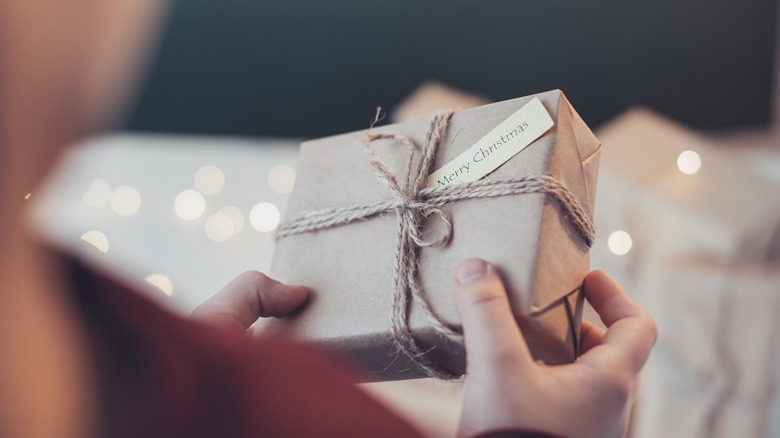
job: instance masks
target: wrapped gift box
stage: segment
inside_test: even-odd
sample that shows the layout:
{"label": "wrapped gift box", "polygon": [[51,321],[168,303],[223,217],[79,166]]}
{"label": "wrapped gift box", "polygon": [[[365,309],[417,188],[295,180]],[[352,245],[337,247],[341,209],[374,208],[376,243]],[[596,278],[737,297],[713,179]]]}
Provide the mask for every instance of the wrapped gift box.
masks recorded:
{"label": "wrapped gift box", "polygon": [[[779,249],[780,240],[773,238],[780,224],[780,199],[777,195],[780,185],[759,176],[743,162],[737,160],[720,145],[650,110],[638,108],[627,112],[600,129],[599,136],[604,145],[598,196],[599,209],[595,219],[602,234],[599,244],[605,243],[613,229],[629,231],[637,246],[652,246],[665,254],[704,254],[720,260],[762,260]],[[602,265],[600,254],[597,265],[612,268],[609,264]],[[608,258],[610,251],[598,251]],[[695,167],[696,156],[701,166]],[[695,152],[682,157],[685,151]]]}
{"label": "wrapped gift box", "polygon": [[656,272],[655,293],[647,303],[648,310],[654,317],[659,329],[659,341],[643,376],[641,397],[637,406],[635,436],[639,438],[663,436],[750,437],[776,436],[770,433],[772,413],[777,404],[778,360],[780,353],[780,273],[776,264],[751,264],[718,262],[710,259],[684,258],[666,260],[664,268]]}
{"label": "wrapped gift box", "polygon": [[[575,359],[582,304],[581,284],[589,268],[589,248],[558,200],[542,193],[529,193],[452,202],[441,207],[452,222],[452,235],[445,245],[419,248],[417,274],[428,301],[445,324],[459,331],[459,319],[452,296],[452,277],[459,262],[471,257],[482,257],[498,266],[506,283],[513,311],[536,358],[549,363],[563,363]],[[416,363],[394,351],[391,335],[391,320],[399,227],[399,216],[393,212],[330,228],[279,238],[270,275],[286,283],[308,285],[312,295],[306,306],[293,317],[263,322],[265,331],[281,331],[308,342],[347,354],[375,380],[390,380],[420,377],[423,373]],[[600,144],[560,91],[549,92],[456,112],[441,136],[432,170],[450,162],[537,96],[554,123],[552,128],[484,179],[491,180],[547,175],[561,181],[590,217],[592,213]],[[298,177],[286,213],[287,221],[309,212],[391,200],[392,194],[372,170],[364,141],[368,132],[362,131],[302,143],[298,163]],[[416,303],[408,308],[411,333],[426,357],[454,376],[466,371],[463,346],[443,337]],[[418,147],[408,168],[409,149],[397,141],[386,139],[371,142],[378,156],[399,182],[405,180],[409,170],[420,167],[421,153]],[[424,145],[431,123],[426,120],[373,128],[372,135],[392,134],[407,137],[417,145]],[[422,219],[422,236],[439,236],[447,230],[438,214]]]}
{"label": "wrapped gift box", "polygon": [[421,84],[408,96],[395,107],[392,113],[392,122],[404,122],[427,118],[435,111],[452,108],[463,109],[477,107],[491,102],[484,97],[468,93],[435,81],[428,81]]}
{"label": "wrapped gift box", "polygon": [[[771,408],[778,403],[772,389],[777,383],[778,328],[780,279],[775,273],[779,246],[780,202],[777,182],[762,175],[735,151],[725,150],[724,145],[649,110],[636,107],[598,130],[603,147],[595,220],[600,233],[592,252],[593,266],[607,271],[649,311],[659,326],[660,338],[643,374],[632,437],[677,436],[776,436],[767,432]],[[611,234],[623,230],[631,237],[630,245],[618,241],[608,244]],[[698,168],[680,156],[687,151],[695,152],[700,161]]]}

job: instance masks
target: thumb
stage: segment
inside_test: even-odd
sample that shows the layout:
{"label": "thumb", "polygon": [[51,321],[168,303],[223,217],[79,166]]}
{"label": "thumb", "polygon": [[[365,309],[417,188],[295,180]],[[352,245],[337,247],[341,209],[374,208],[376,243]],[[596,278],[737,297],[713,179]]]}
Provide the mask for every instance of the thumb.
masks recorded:
{"label": "thumb", "polygon": [[246,271],[233,280],[216,294],[196,308],[191,315],[191,318],[238,333],[244,333],[259,317],[279,317],[287,315],[303,304],[308,299],[308,289],[302,286],[290,286],[279,282],[257,271]]}
{"label": "thumb", "polygon": [[457,269],[454,282],[455,301],[462,321],[467,358],[468,375],[491,373],[498,367],[505,367],[508,361],[516,366],[533,365],[533,360],[526,343],[513,316],[504,286],[495,267],[483,260],[474,258],[464,261]]}

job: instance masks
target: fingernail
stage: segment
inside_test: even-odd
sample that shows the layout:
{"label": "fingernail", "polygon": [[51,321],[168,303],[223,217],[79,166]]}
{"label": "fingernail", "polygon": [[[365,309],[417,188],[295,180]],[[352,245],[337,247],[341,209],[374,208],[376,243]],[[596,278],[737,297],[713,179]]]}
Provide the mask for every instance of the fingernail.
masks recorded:
{"label": "fingernail", "polygon": [[474,258],[476,259],[470,259],[462,263],[458,268],[456,272],[456,277],[459,283],[467,283],[483,276],[488,273],[489,264],[484,260]]}

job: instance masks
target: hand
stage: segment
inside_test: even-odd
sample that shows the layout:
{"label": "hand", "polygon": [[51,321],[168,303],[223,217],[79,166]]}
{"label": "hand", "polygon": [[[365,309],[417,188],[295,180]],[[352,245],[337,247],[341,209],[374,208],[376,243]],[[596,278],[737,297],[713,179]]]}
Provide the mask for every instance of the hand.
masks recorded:
{"label": "hand", "polygon": [[308,299],[308,289],[303,286],[289,286],[281,283],[257,271],[246,271],[233,280],[217,293],[196,308],[191,315],[192,319],[199,320],[211,325],[240,334],[246,333],[252,324],[260,317],[279,317],[287,315],[302,305]]}
{"label": "hand", "polygon": [[652,320],[614,281],[601,271],[593,271],[586,277],[584,285],[585,296],[607,327],[606,331],[583,320],[581,335],[581,354],[575,363],[556,366],[548,366],[535,362],[512,315],[504,287],[494,267],[481,259],[470,259],[461,264],[457,271],[454,288],[456,301],[462,319],[467,357],[467,371],[459,435],[468,436],[493,430],[512,429],[525,429],[551,433],[566,437],[581,437],[618,438],[625,433],[637,383],[637,374],[644,364],[657,337],[657,330]]}

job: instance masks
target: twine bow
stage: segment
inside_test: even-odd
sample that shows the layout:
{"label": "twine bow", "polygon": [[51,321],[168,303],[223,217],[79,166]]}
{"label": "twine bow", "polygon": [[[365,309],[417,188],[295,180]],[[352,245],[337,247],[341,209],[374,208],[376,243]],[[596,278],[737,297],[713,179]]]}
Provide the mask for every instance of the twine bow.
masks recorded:
{"label": "twine bow", "polygon": [[[449,326],[434,310],[420,284],[418,256],[420,248],[445,245],[452,236],[452,223],[449,216],[442,208],[447,203],[465,200],[500,197],[520,194],[543,193],[555,198],[588,247],[593,243],[595,232],[591,219],[572,193],[558,180],[551,175],[528,176],[499,180],[483,179],[471,182],[427,188],[427,179],[434,161],[436,150],[453,112],[449,111],[435,114],[430,119],[421,162],[415,172],[412,165],[416,143],[408,136],[386,133],[375,134],[369,129],[363,142],[369,154],[369,163],[375,175],[389,190],[392,196],[389,200],[345,207],[331,208],[303,213],[281,225],[277,233],[277,238],[334,227],[384,214],[396,213],[399,225],[394,275],[394,288],[392,300],[391,330],[395,351],[405,354],[429,376],[444,379],[451,379],[459,377],[440,368],[425,355],[428,351],[419,347],[410,329],[409,320],[412,301],[423,311],[436,331],[452,341],[462,344],[462,335]],[[408,146],[410,150],[405,183],[402,187],[385,163],[381,161],[372,145],[373,140],[388,139]],[[440,217],[444,224],[444,232],[438,237],[427,239],[422,235],[423,212],[434,214]],[[381,119],[379,108],[371,128]]]}

